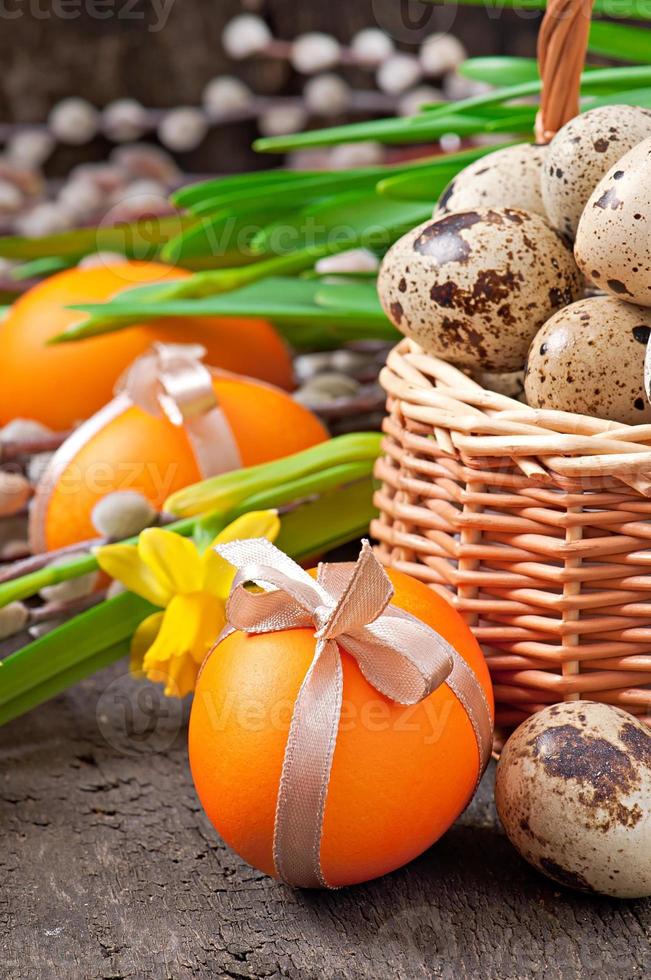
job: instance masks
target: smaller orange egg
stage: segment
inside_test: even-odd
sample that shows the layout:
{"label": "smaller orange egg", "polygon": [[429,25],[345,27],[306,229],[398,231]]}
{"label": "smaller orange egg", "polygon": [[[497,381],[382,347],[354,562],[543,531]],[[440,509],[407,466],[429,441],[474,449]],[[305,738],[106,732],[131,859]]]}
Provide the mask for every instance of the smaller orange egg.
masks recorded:
{"label": "smaller orange egg", "polygon": [[121,291],[141,285],[164,284],[189,277],[188,271],[159,262],[126,261],[119,263],[66,270],[39,283],[18,299],[0,325],[0,361],[3,373],[0,388],[0,426],[17,417],[35,419],[56,430],[64,430],[89,417],[110,400],[117,379],[135,358],[146,351],[155,342],[200,344],[207,350],[206,364],[260,379],[289,390],[292,386],[292,361],[286,345],[270,324],[260,319],[207,317],[165,318],[81,341],[48,346],[49,340],[85,319],[86,314],[67,308],[73,305],[105,302]]}
{"label": "smaller orange egg", "polygon": [[[475,734],[466,710],[445,682],[417,705],[403,706],[380,694],[364,677],[355,661],[340,644],[343,669],[343,703],[325,807],[320,859],[326,881],[336,886],[359,883],[390,872],[418,856],[445,832],[471,799],[481,767]],[[268,874],[275,875],[272,847],[280,776],[294,703],[315,651],[314,631],[303,628],[249,635],[236,631],[229,635],[206,662],[198,680],[190,718],[189,749],[193,780],[206,814],[222,837],[245,861]],[[486,663],[470,628],[446,601],[417,580],[398,572],[388,571],[395,590],[393,602],[441,634],[458,652],[474,672],[493,714],[492,687]]]}
{"label": "smaller orange egg", "polygon": [[[58,451],[40,481],[30,515],[30,540],[35,551],[51,550],[96,536],[90,516],[97,501],[113,491],[130,489],[140,491],[156,508],[160,508],[171,493],[200,480],[202,476],[193,447],[184,428],[174,425],[166,418],[157,418],[134,404],[124,408],[114,401],[74,432]],[[243,467],[273,460],[302,450],[328,439],[328,434],[321,422],[307,409],[282,390],[266,384],[234,375],[218,374],[213,379],[213,389],[234,438]]]}

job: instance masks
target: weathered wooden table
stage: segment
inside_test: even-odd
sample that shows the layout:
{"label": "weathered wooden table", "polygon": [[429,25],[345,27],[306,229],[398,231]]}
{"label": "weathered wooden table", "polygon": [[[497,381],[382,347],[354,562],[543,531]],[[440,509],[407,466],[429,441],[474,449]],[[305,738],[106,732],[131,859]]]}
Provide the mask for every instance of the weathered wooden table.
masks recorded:
{"label": "weathered wooden table", "polygon": [[0,937],[2,978],[183,978],[187,977],[414,978],[583,978],[631,979],[650,974],[651,902],[614,902],[570,893],[539,876],[518,858],[498,826],[492,800],[493,771],[487,773],[475,802],[442,840],[411,866],[366,886],[335,893],[296,893],[250,869],[224,846],[204,817],[192,787],[185,747],[186,709],[160,698],[153,688],[134,683],[119,664],[0,731]]}

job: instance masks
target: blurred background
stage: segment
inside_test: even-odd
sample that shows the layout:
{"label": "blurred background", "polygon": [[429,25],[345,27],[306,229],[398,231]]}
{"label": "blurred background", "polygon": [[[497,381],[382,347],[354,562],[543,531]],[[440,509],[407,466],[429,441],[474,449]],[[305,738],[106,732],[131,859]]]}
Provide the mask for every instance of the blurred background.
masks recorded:
{"label": "blurred background", "polygon": [[[428,6],[412,0],[349,0],[345,3],[286,0],[3,0],[0,10],[0,233],[37,236],[104,220],[129,220],[143,213],[165,213],[167,192],[192,177],[234,172],[281,163],[301,167],[341,167],[380,161],[397,153],[367,144],[302,155],[288,160],[254,154],[251,145],[256,136],[281,134],[316,126],[416,111],[423,103],[473,94],[474,87],[454,70],[465,55],[500,54],[534,55],[539,13]],[[443,148],[456,148],[452,133]]]}

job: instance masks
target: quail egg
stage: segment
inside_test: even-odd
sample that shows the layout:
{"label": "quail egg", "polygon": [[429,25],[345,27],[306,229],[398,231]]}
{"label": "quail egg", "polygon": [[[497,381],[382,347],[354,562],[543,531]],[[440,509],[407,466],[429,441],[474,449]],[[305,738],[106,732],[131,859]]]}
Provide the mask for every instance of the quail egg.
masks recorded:
{"label": "quail egg", "polygon": [[394,325],[428,352],[460,365],[498,373],[521,370],[528,347],[538,328],[556,311],[581,295],[581,278],[570,249],[540,216],[518,209],[488,208],[450,214],[421,224],[397,241],[386,254],[379,273],[378,290],[383,308]]}
{"label": "quail egg", "polygon": [[434,213],[435,218],[452,212],[484,207],[507,207],[518,208],[545,216],[541,190],[541,172],[548,147],[531,144],[520,144],[495,151],[475,161],[461,171],[448,185],[441,195]]}
{"label": "quail egg", "polygon": [[646,348],[651,332],[651,311],[642,307],[626,304],[608,296],[596,296],[580,300],[559,311],[542,327],[533,340],[528,355],[525,376],[525,391],[527,402],[532,407],[562,410],[629,424],[651,423],[651,408],[645,396],[644,383],[644,364]]}
{"label": "quail egg", "polygon": [[508,739],[497,768],[495,799],[499,816],[510,841],[527,861],[558,883],[572,888],[622,898],[644,897],[651,894],[651,730],[627,712],[609,705],[580,700],[551,705],[528,719]]}
{"label": "quail egg", "polygon": [[541,181],[542,196],[548,220],[555,229],[570,239],[574,238],[581,214],[595,186],[611,166],[630,149],[644,139],[651,136],[651,110],[629,105],[611,105],[590,110],[574,118],[561,128],[549,144]]}
{"label": "quail egg", "polygon": [[575,257],[580,267],[592,281],[607,292],[629,302],[651,307],[651,137],[636,146],[617,161],[597,185],[588,202],[580,220],[575,245]]}

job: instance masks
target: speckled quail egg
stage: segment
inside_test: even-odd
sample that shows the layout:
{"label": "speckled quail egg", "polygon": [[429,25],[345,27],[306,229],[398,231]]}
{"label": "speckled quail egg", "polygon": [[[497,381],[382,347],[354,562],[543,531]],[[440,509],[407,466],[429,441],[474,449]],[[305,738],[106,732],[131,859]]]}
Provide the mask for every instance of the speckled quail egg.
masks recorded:
{"label": "speckled quail egg", "polygon": [[581,278],[569,247],[557,236],[540,216],[519,209],[497,208],[465,211],[424,222],[397,241],[387,253],[380,269],[378,291],[383,308],[395,326],[429,352],[460,365],[492,372],[513,372],[522,368],[530,341],[539,328],[553,313],[581,295]]}
{"label": "speckled quail egg", "polygon": [[588,201],[579,223],[575,245],[575,257],[580,267],[593,282],[606,291],[627,301],[651,308],[651,137],[640,143],[619,159],[597,185]]}
{"label": "speckled quail egg", "polygon": [[579,700],[549,706],[523,723],[508,740],[498,763],[495,792],[496,807],[508,838],[526,860],[555,881],[572,888],[622,898],[644,897],[651,894],[651,730],[627,712],[609,705]]}
{"label": "speckled quail egg", "polygon": [[610,167],[632,147],[651,135],[651,110],[629,105],[613,105],[593,109],[571,120],[559,130],[549,145],[541,180],[542,197],[549,222],[559,232],[573,240],[583,210],[595,186]]}
{"label": "speckled quail egg", "polygon": [[441,195],[434,212],[434,218],[453,212],[483,207],[505,207],[518,208],[545,216],[541,190],[541,173],[548,147],[531,144],[520,144],[495,151],[475,161],[461,171],[448,185]]}
{"label": "speckled quail egg", "polygon": [[554,409],[588,415],[628,424],[651,423],[651,410],[644,392],[644,364],[646,347],[651,333],[651,311],[642,307],[626,304],[608,296],[595,296],[578,301],[556,313],[537,333],[529,350],[525,375],[525,391],[527,402],[532,407]]}
{"label": "speckled quail egg", "polygon": [[494,373],[483,371],[473,372],[473,379],[477,381],[483,388],[490,390],[514,399],[518,399],[523,394],[524,382],[524,372],[521,370],[516,372]]}

